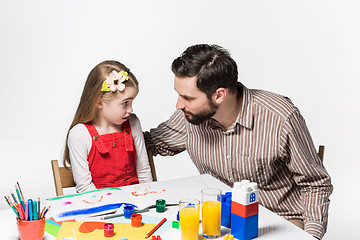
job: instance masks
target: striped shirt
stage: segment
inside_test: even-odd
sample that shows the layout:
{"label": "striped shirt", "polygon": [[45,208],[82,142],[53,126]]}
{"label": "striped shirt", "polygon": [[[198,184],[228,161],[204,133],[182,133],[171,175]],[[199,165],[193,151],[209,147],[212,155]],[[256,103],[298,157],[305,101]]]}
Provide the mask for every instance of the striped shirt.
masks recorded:
{"label": "striped shirt", "polygon": [[329,197],[333,189],[330,177],[319,158],[304,120],[299,111],[288,98],[272,93],[260,90],[248,89],[242,85],[243,96],[242,107],[235,121],[227,131],[213,117],[199,125],[190,124],[186,119],[183,112],[178,110],[165,122],[145,133],[145,139],[147,147],[152,149],[155,155],[173,155],[187,150],[194,163],[201,174],[210,174],[230,186],[234,183],[246,179],[257,182],[260,190],[260,204],[287,219],[303,219],[305,231],[320,239],[326,233],[328,215]]}

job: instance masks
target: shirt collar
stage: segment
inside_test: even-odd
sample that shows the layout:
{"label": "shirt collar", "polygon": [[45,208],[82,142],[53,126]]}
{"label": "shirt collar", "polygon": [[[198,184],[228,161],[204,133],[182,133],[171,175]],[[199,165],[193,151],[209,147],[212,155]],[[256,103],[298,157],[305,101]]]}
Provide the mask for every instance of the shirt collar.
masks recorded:
{"label": "shirt collar", "polygon": [[243,85],[240,82],[239,84],[239,88],[243,90],[242,101],[241,110],[238,115],[236,119],[235,123],[238,123],[243,126],[249,129],[252,129],[253,125],[253,109],[254,105],[253,100],[253,96],[252,92]]}
{"label": "shirt collar", "polygon": [[[239,112],[235,121],[229,129],[229,132],[230,130],[235,128],[238,124],[245,127],[245,128],[252,129],[253,125],[253,97],[252,92],[243,85],[240,82],[238,86],[238,91],[242,91],[242,103],[240,112]],[[215,120],[215,119],[211,118],[209,122],[211,128],[216,129],[223,129],[222,125]]]}

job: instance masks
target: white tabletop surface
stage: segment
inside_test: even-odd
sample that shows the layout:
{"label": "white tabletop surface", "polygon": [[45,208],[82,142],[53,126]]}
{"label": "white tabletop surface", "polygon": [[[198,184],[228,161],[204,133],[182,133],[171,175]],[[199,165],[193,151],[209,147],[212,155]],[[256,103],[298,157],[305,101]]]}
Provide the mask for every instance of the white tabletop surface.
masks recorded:
{"label": "white tabletop surface", "polygon": [[[310,235],[281,217],[260,205],[259,206],[259,236],[257,239],[262,239],[290,240],[304,240],[309,239],[314,240],[315,238]],[[5,210],[0,210],[0,231],[1,239],[8,240],[19,240],[18,236],[15,216],[10,208]],[[190,179],[194,181],[200,181],[204,183],[208,186],[218,188],[225,192],[231,191],[231,188],[209,175],[206,174],[197,176],[167,181],[165,182],[175,181],[179,182],[183,181],[188,182]],[[180,240],[180,231],[175,229],[171,229],[161,234],[162,240]],[[176,207],[168,207],[165,213],[157,213],[153,209],[149,214],[156,216],[173,218],[179,209]],[[45,232],[44,240],[54,240],[55,238]],[[230,229],[226,228],[222,228],[222,236],[230,232]],[[161,184],[161,182],[157,182],[156,184]],[[200,225],[200,233],[201,231],[201,223]]]}

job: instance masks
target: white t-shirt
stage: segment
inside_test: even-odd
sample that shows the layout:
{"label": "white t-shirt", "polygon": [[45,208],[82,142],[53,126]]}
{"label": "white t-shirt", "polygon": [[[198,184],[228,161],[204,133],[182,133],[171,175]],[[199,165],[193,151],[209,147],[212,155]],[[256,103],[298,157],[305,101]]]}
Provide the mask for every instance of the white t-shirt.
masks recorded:
{"label": "white t-shirt", "polygon": [[[68,141],[69,153],[71,165],[77,192],[82,192],[96,189],[96,188],[92,181],[92,177],[89,168],[88,157],[92,144],[92,137],[84,124],[78,123],[69,132]],[[129,121],[135,146],[136,150],[136,158],[135,162],[138,179],[140,183],[148,182],[152,181],[152,176],[144,140],[140,122],[135,114],[131,114],[129,117]]]}

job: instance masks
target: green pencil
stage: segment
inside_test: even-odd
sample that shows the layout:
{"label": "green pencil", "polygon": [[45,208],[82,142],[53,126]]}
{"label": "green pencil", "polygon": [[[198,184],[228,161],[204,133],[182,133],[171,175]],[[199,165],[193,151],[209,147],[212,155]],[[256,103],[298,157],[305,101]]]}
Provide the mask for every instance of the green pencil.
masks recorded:
{"label": "green pencil", "polygon": [[20,204],[22,200],[22,199],[20,195],[19,189],[18,189],[16,185],[15,184],[16,190],[16,191],[19,201]]}
{"label": "green pencil", "polygon": [[22,191],[18,182],[17,183],[18,187],[23,201],[25,202],[25,199],[23,195]]}

